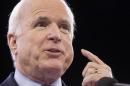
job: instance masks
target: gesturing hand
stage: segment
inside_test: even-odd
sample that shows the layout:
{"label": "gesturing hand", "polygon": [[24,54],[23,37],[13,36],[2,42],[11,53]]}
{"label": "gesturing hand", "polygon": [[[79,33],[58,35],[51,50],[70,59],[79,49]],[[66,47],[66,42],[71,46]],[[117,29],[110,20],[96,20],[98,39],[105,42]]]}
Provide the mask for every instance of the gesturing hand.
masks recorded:
{"label": "gesturing hand", "polygon": [[88,58],[91,62],[88,62],[88,63],[84,69],[82,73],[84,80],[83,78],[82,86],[96,86],[96,82],[103,77],[112,77],[112,73],[111,68],[107,65],[95,55],[88,51],[83,49],[81,49],[81,51],[83,55],[84,56]]}

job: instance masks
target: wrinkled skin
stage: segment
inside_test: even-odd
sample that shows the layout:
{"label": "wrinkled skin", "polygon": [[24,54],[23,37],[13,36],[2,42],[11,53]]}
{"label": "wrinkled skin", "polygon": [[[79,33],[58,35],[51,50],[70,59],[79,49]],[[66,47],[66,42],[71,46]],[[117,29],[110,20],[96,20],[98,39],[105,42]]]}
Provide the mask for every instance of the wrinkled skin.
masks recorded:
{"label": "wrinkled skin", "polygon": [[[73,54],[72,39],[73,41],[72,32],[72,28],[73,22],[72,24],[72,19],[69,14],[61,0],[22,0],[21,3],[22,4],[19,10],[17,19],[15,20],[18,22],[17,29],[17,33],[13,34],[14,33],[8,33],[7,37],[8,41],[8,44],[12,54],[15,56],[15,67],[24,75],[30,79],[35,81],[39,83],[42,83],[49,84],[61,77],[71,64],[73,59]],[[83,72],[83,74],[84,80],[83,78],[82,86],[96,86],[96,83],[100,78],[105,77],[112,77],[111,70],[109,67],[96,56],[86,50],[82,50],[82,54],[86,57],[91,61],[86,66]],[[94,72],[96,68],[98,72]]]}
{"label": "wrinkled skin", "polygon": [[73,54],[72,39],[73,39],[71,29],[72,24],[70,16],[63,3],[59,0],[25,0],[21,1],[22,5],[20,9],[18,18],[19,24],[17,28],[18,29],[20,29],[17,34],[18,35],[12,34],[8,34],[8,43],[12,53],[15,55],[15,65],[18,70],[23,74],[29,78],[37,82],[42,83],[48,84],[51,83],[61,77],[68,68],[72,62],[73,58]]}
{"label": "wrinkled skin", "polygon": [[82,49],[81,51],[84,56],[88,58],[91,62],[88,62],[85,68],[84,69],[82,74],[84,79],[83,78],[82,86],[96,86],[96,82],[100,79],[104,77],[111,77],[112,78],[113,77],[112,74],[111,68],[107,65],[95,55],[90,52],[86,50]]}

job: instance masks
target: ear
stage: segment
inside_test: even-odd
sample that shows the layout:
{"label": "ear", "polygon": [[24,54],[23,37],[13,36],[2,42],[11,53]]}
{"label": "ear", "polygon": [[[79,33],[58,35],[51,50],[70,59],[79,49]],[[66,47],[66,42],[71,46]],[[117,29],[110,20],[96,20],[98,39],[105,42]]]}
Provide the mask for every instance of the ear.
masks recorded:
{"label": "ear", "polygon": [[17,54],[16,50],[17,52],[17,49],[16,36],[13,34],[7,34],[7,39],[8,45],[12,54],[15,55]]}

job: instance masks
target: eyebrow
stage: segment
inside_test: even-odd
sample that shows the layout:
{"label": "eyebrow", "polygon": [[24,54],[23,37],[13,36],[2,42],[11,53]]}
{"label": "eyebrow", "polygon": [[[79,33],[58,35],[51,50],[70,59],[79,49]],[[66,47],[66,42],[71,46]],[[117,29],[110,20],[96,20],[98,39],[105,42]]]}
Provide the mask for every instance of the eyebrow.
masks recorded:
{"label": "eyebrow", "polygon": [[59,23],[57,24],[64,24],[69,26],[67,27],[71,27],[71,23],[70,25],[69,21],[65,20],[61,20],[57,22]]}
{"label": "eyebrow", "polygon": [[[51,21],[48,17],[45,17],[39,16],[37,19],[32,22],[32,24],[35,28],[35,24],[39,22],[44,22],[44,21],[48,23],[52,22]],[[57,23],[59,24],[57,25],[64,24],[68,25],[68,27],[71,27],[71,25],[68,20],[59,20]]]}
{"label": "eyebrow", "polygon": [[70,32],[72,28],[71,29],[71,25],[69,21],[65,20],[61,20],[61,22],[60,20],[58,24],[63,26],[67,28],[69,31]]}
{"label": "eyebrow", "polygon": [[36,27],[35,26],[35,24],[39,22],[45,22],[50,23],[52,21],[47,17],[43,17],[41,16],[37,18],[37,19],[32,22],[32,26]]}
{"label": "eyebrow", "polygon": [[65,20],[60,20],[59,23],[61,22],[61,23],[65,24],[70,25],[69,21]]}
{"label": "eyebrow", "polygon": [[38,19],[36,20],[40,21],[47,20],[51,20],[47,17],[40,17],[42,16],[38,17]]}

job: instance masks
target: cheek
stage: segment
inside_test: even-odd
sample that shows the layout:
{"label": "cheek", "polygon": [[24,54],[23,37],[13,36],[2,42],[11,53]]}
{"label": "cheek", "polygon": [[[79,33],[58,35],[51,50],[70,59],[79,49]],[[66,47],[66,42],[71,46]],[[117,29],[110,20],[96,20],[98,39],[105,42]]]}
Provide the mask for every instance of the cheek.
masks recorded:
{"label": "cheek", "polygon": [[[30,65],[30,63],[34,58],[32,58],[32,54],[33,56],[34,57],[35,56],[34,52],[33,54],[34,50],[30,45],[26,46],[24,46],[22,45],[18,51],[18,53],[17,58],[19,63],[23,65],[27,65],[25,66]],[[35,51],[35,53],[36,53],[36,52]]]}
{"label": "cheek", "polygon": [[73,48],[69,49],[71,50],[67,50],[69,51],[68,54],[68,59],[72,62],[74,55]]}
{"label": "cheek", "polygon": [[71,64],[73,60],[74,54],[72,43],[66,43],[65,49],[66,57],[65,64],[67,65],[64,65],[68,68]]}
{"label": "cheek", "polygon": [[36,65],[36,63],[38,59],[38,53],[39,55],[38,47],[38,43],[37,45],[35,41],[38,41],[34,39],[29,38],[31,39],[25,38],[27,39],[23,39],[22,41],[22,39],[18,41],[18,42],[17,46],[18,44],[17,49],[17,57],[16,55],[17,59],[16,60],[17,64],[21,65],[23,67],[28,68],[30,65],[30,67],[34,65]]}

